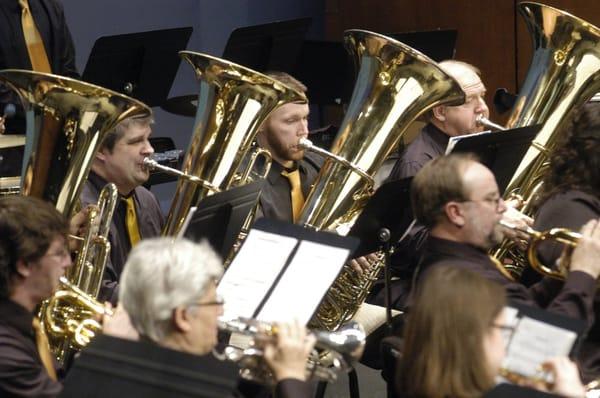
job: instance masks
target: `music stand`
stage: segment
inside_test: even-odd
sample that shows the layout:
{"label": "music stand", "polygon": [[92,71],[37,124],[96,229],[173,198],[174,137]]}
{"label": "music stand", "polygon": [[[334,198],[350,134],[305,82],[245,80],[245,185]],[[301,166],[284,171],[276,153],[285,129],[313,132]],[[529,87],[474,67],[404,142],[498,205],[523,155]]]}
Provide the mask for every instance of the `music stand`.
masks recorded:
{"label": "music stand", "polygon": [[312,18],[302,18],[238,28],[231,33],[223,53],[223,58],[261,72],[272,70],[291,72],[296,61],[308,29],[312,22]]}
{"label": "music stand", "polygon": [[241,230],[246,219],[258,200],[264,181],[263,179],[208,196],[202,200],[193,214],[189,215],[187,223],[183,230],[183,236],[197,242],[203,239],[207,239],[213,247],[223,258],[227,257]]}
{"label": "music stand", "polygon": [[166,100],[181,61],[178,52],[185,49],[192,32],[192,27],[178,28],[100,37],[95,43],[82,76],[82,80],[108,88],[135,98],[152,107],[160,105]]}
{"label": "music stand", "polygon": [[[330,41],[306,40],[303,45],[299,57],[292,74],[307,86],[311,103],[322,105],[334,105],[347,104],[351,96],[355,80],[355,72],[353,63],[344,47],[342,42]],[[454,53],[457,34],[457,30],[438,30],[389,34],[387,35],[414,48],[436,61],[452,58]]]}
{"label": "music stand", "polygon": [[410,202],[410,185],[413,177],[389,182],[382,185],[369,200],[363,211],[351,229],[349,235],[360,238],[360,245],[354,253],[353,257],[362,256],[375,251],[381,247],[381,242],[379,238],[379,234],[382,228],[387,228],[390,233],[390,242],[397,242],[401,235],[412,221],[413,217]]}
{"label": "music stand", "polygon": [[541,127],[541,125],[536,125],[506,130],[501,132],[471,136],[466,136],[458,141],[452,150],[452,153],[460,153],[471,152],[477,154],[481,163],[485,165],[492,171],[495,176],[500,192],[504,192],[521,161]]}

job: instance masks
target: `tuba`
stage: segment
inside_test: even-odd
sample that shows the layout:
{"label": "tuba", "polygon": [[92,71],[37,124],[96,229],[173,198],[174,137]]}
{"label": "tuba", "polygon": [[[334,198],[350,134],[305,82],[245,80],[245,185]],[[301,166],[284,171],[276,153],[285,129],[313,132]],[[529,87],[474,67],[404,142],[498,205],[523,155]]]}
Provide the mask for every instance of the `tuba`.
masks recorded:
{"label": "tuba", "polygon": [[[151,110],[141,102],[104,88],[61,76],[18,70],[2,70],[0,74],[0,80],[14,89],[24,102],[27,121],[26,141],[21,180],[21,194],[35,196],[50,202],[67,218],[73,215],[79,205],[79,197],[96,152],[105,135],[125,118],[151,115]],[[87,319],[90,323],[94,317],[87,309],[74,303],[70,306],[56,306],[53,300],[73,291],[72,285],[77,291],[96,298],[105,264],[110,248],[106,236],[116,201],[116,188],[110,183],[102,192],[98,206],[89,213],[91,229],[81,247],[76,263],[68,272],[68,289],[66,283],[60,284],[63,288],[43,304],[40,313],[42,323],[50,339],[51,347],[60,362],[64,363],[71,349],[78,347],[70,328],[62,328],[63,334],[52,328],[51,319],[62,319],[66,322]]]}
{"label": "tuba", "polygon": [[[396,40],[369,31],[351,30],[345,33],[345,44],[358,66],[358,77],[348,109],[331,149],[333,156],[327,158],[307,198],[297,223],[319,230],[335,231],[343,235],[347,233],[373,192],[373,176],[399,141],[410,124],[418,117],[434,106],[445,104],[459,104],[465,101],[464,93],[458,83],[444,72],[428,57]],[[322,302],[313,321],[320,329],[335,330],[352,318],[366,297],[383,264],[378,265],[359,277],[348,267],[344,269]]]}
{"label": "tuba", "polygon": [[[540,187],[548,165],[547,160],[549,155],[556,147],[562,132],[572,116],[574,110],[578,109],[600,89],[600,29],[577,17],[558,9],[537,3],[525,2],[519,4],[519,11],[524,18],[533,40],[534,52],[530,67],[507,124],[507,128],[513,128],[541,124],[541,129],[522,160],[509,183],[504,195],[506,199],[514,197],[522,198],[522,212],[531,215],[531,206]],[[516,270],[511,271],[519,276],[524,265],[513,245],[506,241],[495,251],[494,256],[501,260],[510,254],[518,264]]]}
{"label": "tuba", "polygon": [[[274,109],[283,104],[290,102],[306,102],[306,96],[267,76],[249,69],[221,59],[198,53],[183,51],[179,55],[193,67],[200,84],[197,112],[190,144],[183,163],[182,174],[189,176],[180,178],[163,232],[167,236],[176,235],[182,227],[190,208],[208,195],[241,184],[254,165],[247,162],[253,150],[253,141],[261,124]],[[240,171],[244,167],[246,171]]]}

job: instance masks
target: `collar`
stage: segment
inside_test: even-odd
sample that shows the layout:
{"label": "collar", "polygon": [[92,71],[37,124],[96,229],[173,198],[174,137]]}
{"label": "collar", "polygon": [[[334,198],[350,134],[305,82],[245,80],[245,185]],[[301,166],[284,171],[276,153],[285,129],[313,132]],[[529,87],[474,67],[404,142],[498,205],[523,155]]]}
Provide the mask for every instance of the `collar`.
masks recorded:
{"label": "collar", "polygon": [[20,305],[9,299],[0,300],[0,323],[10,326],[16,329],[24,335],[34,337],[32,322],[34,317],[32,313]]}
{"label": "collar", "polygon": [[432,140],[435,144],[441,147],[445,150],[448,144],[450,137],[436,126],[430,122],[425,127],[427,134]]}
{"label": "collar", "polygon": [[[91,169],[88,176],[88,180],[96,190],[99,193],[102,189],[108,182],[100,176],[93,171]],[[129,197],[134,196],[135,198],[135,189],[133,189],[128,195],[124,196],[119,193],[118,195],[120,199],[125,200]]]}
{"label": "collar", "polygon": [[489,257],[487,251],[481,249],[475,246],[465,243],[453,241],[432,236],[428,236],[427,248],[432,251],[436,252],[445,256],[453,257],[474,258],[484,258],[489,262]]}
{"label": "collar", "polygon": [[[267,179],[271,185],[276,184],[278,180],[282,177],[281,173],[286,170],[279,162],[273,161],[271,165],[271,168],[267,177]],[[307,171],[303,160],[299,160],[301,161],[296,162],[298,171],[299,170],[300,174],[305,175]]]}

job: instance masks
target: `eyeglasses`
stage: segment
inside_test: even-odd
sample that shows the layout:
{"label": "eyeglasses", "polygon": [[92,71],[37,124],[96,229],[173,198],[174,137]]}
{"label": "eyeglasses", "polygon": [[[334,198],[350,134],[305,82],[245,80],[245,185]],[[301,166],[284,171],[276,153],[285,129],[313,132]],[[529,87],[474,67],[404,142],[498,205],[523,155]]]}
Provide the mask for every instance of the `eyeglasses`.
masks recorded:
{"label": "eyeglasses", "polygon": [[485,198],[477,200],[473,200],[469,199],[460,201],[461,203],[470,202],[484,202],[492,204],[496,209],[500,206],[501,201],[503,200],[502,197],[498,196],[499,197],[491,198]]}
{"label": "eyeglasses", "polygon": [[214,301],[204,302],[200,302],[188,304],[188,307],[193,306],[222,306],[225,304],[225,300],[221,297],[219,296],[218,295]]}

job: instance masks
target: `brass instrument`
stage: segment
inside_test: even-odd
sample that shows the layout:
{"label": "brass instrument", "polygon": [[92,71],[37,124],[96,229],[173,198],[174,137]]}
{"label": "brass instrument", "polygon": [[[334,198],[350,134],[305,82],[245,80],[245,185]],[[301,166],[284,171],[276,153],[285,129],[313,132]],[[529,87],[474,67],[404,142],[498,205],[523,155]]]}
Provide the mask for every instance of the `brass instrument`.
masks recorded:
{"label": "brass instrument", "polygon": [[[290,102],[307,102],[304,95],[265,75],[224,60],[203,54],[184,51],[179,54],[193,67],[200,84],[197,113],[193,132],[188,151],[183,162],[182,173],[195,177],[221,190],[225,190],[233,186],[240,185],[243,176],[250,172],[248,166],[245,171],[241,171],[248,159],[258,128],[271,112],[280,105]],[[182,226],[189,209],[214,191],[201,184],[180,178],[163,232],[167,236],[176,235]]]}
{"label": "brass instrument", "polygon": [[[349,371],[354,363],[362,356],[366,337],[363,329],[357,322],[351,322],[342,329],[336,332],[322,331],[310,331],[316,338],[315,348],[326,350],[331,353],[332,367],[327,367],[320,365],[319,354],[315,351],[307,363],[307,373],[310,379],[321,380],[331,382],[336,380],[339,373]],[[249,348],[243,349],[231,346],[226,347],[222,353],[214,352],[216,358],[229,360],[237,363],[240,367],[240,374],[243,378],[263,384],[274,384],[273,376],[264,359],[262,349],[257,345],[258,341],[263,341],[275,338],[278,329],[273,324],[245,318],[239,318],[225,322],[219,322],[219,330],[250,336],[253,340]]]}
{"label": "brass instrument", "polygon": [[80,349],[86,346],[91,340],[102,328],[99,319],[103,316],[112,316],[113,312],[102,304],[76,286],[69,282],[67,278],[61,276],[60,281],[60,287],[48,301],[44,309],[40,314],[40,318],[44,325],[49,338],[61,340],[65,339],[70,342],[69,348]]}
{"label": "brass instrument", "polygon": [[[533,40],[534,52],[530,67],[507,124],[507,128],[523,127],[541,123],[541,129],[514,174],[504,194],[505,199],[515,194],[522,196],[527,206],[520,211],[531,216],[529,208],[541,186],[541,182],[547,169],[547,159],[560,140],[560,136],[573,113],[591,98],[600,89],[600,29],[589,23],[564,11],[538,3],[524,2],[517,7],[524,18]],[[505,241],[493,255],[500,260],[515,250],[511,242]],[[517,275],[525,264],[517,264]],[[520,261],[515,257],[514,262]]]}
{"label": "brass instrument", "polygon": [[530,227],[522,228],[501,220],[500,223],[505,227],[525,234],[530,237],[530,242],[527,251],[527,258],[530,266],[540,274],[557,279],[564,280],[568,276],[569,268],[560,262],[556,271],[552,266],[545,265],[541,262],[537,254],[539,245],[545,241],[555,241],[566,245],[572,248],[576,247],[582,235],[565,228],[554,228],[543,232],[537,231]]}
{"label": "brass instrument", "polygon": [[479,114],[476,118],[476,124],[484,127],[490,130],[495,131],[502,131],[506,130],[506,128],[498,124],[493,122],[481,114]]}
{"label": "brass instrument", "polygon": [[[152,111],[141,102],[104,88],[65,77],[22,70],[2,70],[0,74],[0,80],[15,90],[23,100],[27,121],[27,130],[20,190],[22,195],[35,196],[52,203],[65,217],[70,218],[77,210],[81,191],[98,148],[107,133],[115,128],[118,123],[127,118],[149,116]],[[91,224],[99,226],[88,233],[87,243],[83,244],[78,259],[68,272],[68,280],[63,281],[63,286],[68,286],[68,290],[96,297],[109,249],[106,238],[116,199],[116,187],[109,185],[102,192],[98,206],[105,215],[98,225],[95,220],[100,217],[95,209],[90,212]],[[84,301],[71,300],[71,306],[61,306],[62,310],[57,312],[52,300],[60,297],[54,297],[42,304],[40,319],[50,338],[51,347],[60,362],[66,361],[69,347],[78,348],[79,342],[74,340],[69,328],[56,328],[57,323],[48,318],[49,314],[60,315],[66,324],[71,320],[83,321],[90,316],[88,306],[78,307]]]}
{"label": "brass instrument", "polygon": [[[334,156],[328,156],[307,198],[297,223],[319,230],[336,231],[343,235],[347,233],[373,192],[373,176],[401,138],[409,125],[419,116],[431,108],[443,104],[457,105],[464,102],[465,95],[458,83],[444,72],[429,58],[400,42],[375,33],[358,30],[350,30],[345,33],[345,44],[359,66],[357,81],[347,112],[330,151]],[[379,261],[370,271],[364,272],[362,277],[346,266],[321,303],[313,323],[320,329],[335,330],[352,318],[362,303],[381,269],[383,262]],[[335,157],[345,159],[345,164]]]}

